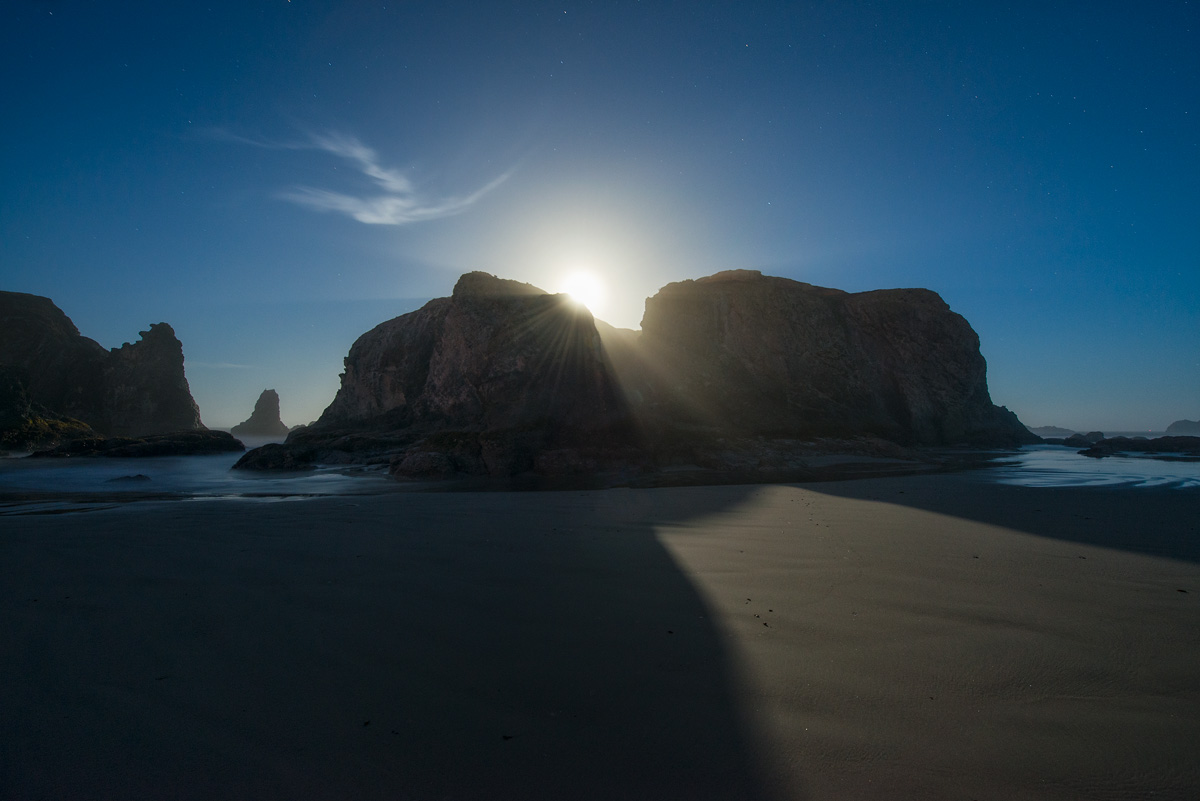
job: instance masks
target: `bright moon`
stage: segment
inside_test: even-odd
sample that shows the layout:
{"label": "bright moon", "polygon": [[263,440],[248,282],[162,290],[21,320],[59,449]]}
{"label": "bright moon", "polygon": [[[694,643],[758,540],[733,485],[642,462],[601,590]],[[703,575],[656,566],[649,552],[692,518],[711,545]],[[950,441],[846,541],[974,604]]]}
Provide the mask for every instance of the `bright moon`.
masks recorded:
{"label": "bright moon", "polygon": [[601,279],[591,272],[577,272],[568,276],[562,283],[563,291],[569,295],[576,302],[588,308],[593,315],[598,314],[603,308],[606,295],[605,287]]}

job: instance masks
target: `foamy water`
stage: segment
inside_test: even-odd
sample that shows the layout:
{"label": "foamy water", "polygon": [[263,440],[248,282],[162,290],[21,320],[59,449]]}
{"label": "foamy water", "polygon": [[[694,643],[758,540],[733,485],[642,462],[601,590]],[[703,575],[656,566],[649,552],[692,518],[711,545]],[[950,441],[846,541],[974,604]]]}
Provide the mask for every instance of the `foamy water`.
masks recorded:
{"label": "foamy water", "polygon": [[1093,458],[1080,455],[1077,448],[1048,445],[1025,446],[1016,456],[1000,458],[996,466],[982,473],[985,477],[1002,483],[1036,487],[1098,486],[1166,487],[1185,488],[1200,487],[1200,462],[1174,461],[1158,459],[1120,456]]}

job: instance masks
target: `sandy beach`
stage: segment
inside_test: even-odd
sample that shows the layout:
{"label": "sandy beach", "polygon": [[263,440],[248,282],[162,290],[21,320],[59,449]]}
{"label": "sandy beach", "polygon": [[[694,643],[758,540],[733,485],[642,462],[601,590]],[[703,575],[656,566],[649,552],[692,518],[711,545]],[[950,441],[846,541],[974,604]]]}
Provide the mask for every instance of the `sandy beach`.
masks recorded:
{"label": "sandy beach", "polygon": [[1190,489],[1008,487],[962,472],[794,485],[503,493],[401,493],[287,501],[144,501],[84,512],[0,517],[0,798],[704,799],[1186,799],[1200,793],[1200,494]]}

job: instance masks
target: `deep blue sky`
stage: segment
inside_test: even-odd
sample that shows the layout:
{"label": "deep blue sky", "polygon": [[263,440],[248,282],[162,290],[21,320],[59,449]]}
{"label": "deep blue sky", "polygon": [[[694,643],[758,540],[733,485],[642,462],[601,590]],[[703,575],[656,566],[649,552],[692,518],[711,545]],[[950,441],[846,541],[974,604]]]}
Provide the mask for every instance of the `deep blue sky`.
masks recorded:
{"label": "deep blue sky", "polygon": [[611,295],[601,318],[636,328],[645,298],[666,282],[742,266],[848,291],[923,285],[940,293],[980,333],[993,398],[1029,424],[1108,429],[1161,429],[1175,419],[1200,415],[1200,5],[1176,0],[1149,3],[591,3],[319,2],[315,0],[175,3],[12,0],[0,9],[0,288],[47,295],[101,345],[116,347],[159,319],[171,323],[184,343],[188,378],[206,424],[227,427],[247,417],[260,390],[277,388],[287,424],[314,420],[335,394],[342,358],[360,332],[450,290],[460,273],[477,268],[556,290],[568,271],[583,266],[605,277]]}

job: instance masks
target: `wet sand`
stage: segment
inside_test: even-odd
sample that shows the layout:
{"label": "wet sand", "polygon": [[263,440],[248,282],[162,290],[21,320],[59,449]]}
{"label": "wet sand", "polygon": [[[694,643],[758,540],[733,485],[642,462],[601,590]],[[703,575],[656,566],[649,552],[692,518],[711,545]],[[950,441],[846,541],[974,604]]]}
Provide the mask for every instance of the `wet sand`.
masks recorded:
{"label": "wet sand", "polygon": [[148,501],[71,514],[6,516],[0,522],[0,792],[2,798],[376,798],[457,799],[1194,798],[1200,785],[1200,514],[1200,493],[1190,490],[1031,488],[990,484],[975,474],[942,474],[785,486],[738,486],[525,493],[410,493],[286,501]]}

